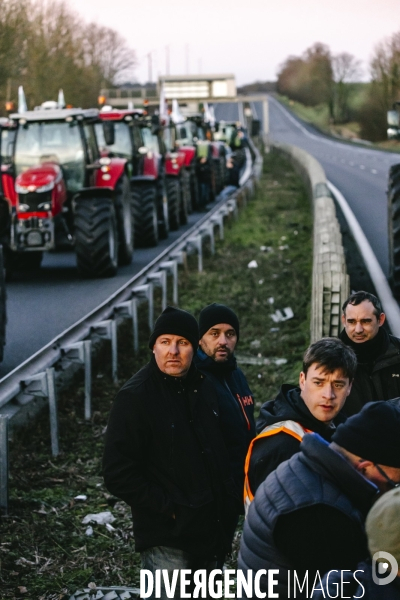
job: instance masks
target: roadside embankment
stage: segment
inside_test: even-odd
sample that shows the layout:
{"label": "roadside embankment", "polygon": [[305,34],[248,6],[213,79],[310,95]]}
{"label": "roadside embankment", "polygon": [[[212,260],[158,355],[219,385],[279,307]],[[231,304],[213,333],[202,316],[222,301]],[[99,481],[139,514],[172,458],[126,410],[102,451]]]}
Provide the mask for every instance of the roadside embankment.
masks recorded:
{"label": "roadside embankment", "polygon": [[[10,516],[2,520],[0,585],[2,598],[25,598],[29,600],[63,598],[93,582],[99,586],[122,585],[137,586],[139,582],[139,556],[135,554],[129,507],[108,494],[102,482],[101,465],[104,432],[113,398],[119,386],[112,384],[110,374],[104,366],[110,361],[100,357],[93,369],[93,415],[90,421],[84,420],[84,386],[80,380],[59,398],[60,456],[50,459],[48,414],[42,415],[10,444]],[[188,256],[187,271],[180,271],[179,306],[198,315],[201,308],[214,301],[229,304],[240,317],[241,336],[237,354],[259,404],[275,396],[282,382],[296,383],[301,365],[302,354],[309,341],[313,230],[311,205],[303,182],[286,159],[275,152],[265,155],[263,175],[254,198],[225,229],[225,240],[217,242],[215,255],[205,253],[202,273],[197,273],[197,255]],[[148,336],[146,306],[140,307],[140,353],[132,356],[131,327],[127,326],[120,336],[119,351],[119,375],[121,384],[146,363],[150,355],[146,340]],[[91,524],[92,531],[82,521],[86,515],[110,511],[115,519],[110,526]],[[160,297],[156,297],[156,312],[161,312]]]}

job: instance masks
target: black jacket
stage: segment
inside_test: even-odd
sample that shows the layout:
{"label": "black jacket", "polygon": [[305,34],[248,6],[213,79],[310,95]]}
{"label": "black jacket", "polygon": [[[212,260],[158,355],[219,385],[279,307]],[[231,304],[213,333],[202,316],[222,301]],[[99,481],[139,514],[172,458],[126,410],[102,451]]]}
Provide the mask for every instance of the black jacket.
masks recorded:
{"label": "black jacket", "polygon": [[158,545],[175,547],[202,556],[224,555],[229,543],[224,518],[232,513],[237,501],[227,453],[220,430],[217,399],[212,384],[192,365],[186,378],[176,378],[160,372],[153,356],[151,361],[128,381],[118,393],[111,411],[107,430],[103,464],[105,484],[109,491],[129,504],[132,510],[134,532],[137,552]]}
{"label": "black jacket", "polygon": [[[313,582],[317,569],[321,575],[332,569],[354,570],[357,564],[367,556],[368,552],[364,530],[364,522],[368,511],[378,495],[378,488],[365,478],[340,455],[331,449],[326,441],[316,434],[306,434],[300,446],[300,451],[273,471],[258,489],[255,498],[250,507],[243,531],[237,568],[244,570],[252,569],[253,573],[260,569],[279,569],[277,593],[283,598],[287,598],[290,572],[293,586],[293,569],[302,577],[308,570],[309,578]],[[266,591],[266,578],[261,577],[261,590]],[[311,597],[299,594],[298,598]]]}
{"label": "black jacket", "polygon": [[[345,422],[345,417],[342,412],[338,414],[330,426],[316,419],[308,409],[300,395],[300,388],[285,383],[274,400],[266,402],[261,408],[259,417],[256,424],[257,435],[266,427],[282,421],[291,420],[299,424],[304,428],[320,435],[329,442],[338,424]],[[289,459],[294,454],[299,451],[300,443],[296,438],[283,432],[257,440],[254,444],[251,456],[249,471],[250,488],[253,494],[270,473],[282,462]]]}
{"label": "black jacket", "polygon": [[229,456],[234,480],[241,499],[243,495],[244,471],[244,464],[248,447],[255,434],[254,407],[254,398],[243,372],[237,366],[236,360],[232,355],[226,362],[218,363],[199,349],[196,354],[194,360],[197,369],[206,375],[217,393],[221,427],[222,432]]}
{"label": "black jacket", "polygon": [[388,400],[400,396],[400,339],[389,334],[381,327],[377,336],[371,341],[357,344],[351,341],[344,330],[340,334],[340,339],[355,351],[358,361],[357,369],[351,392],[346,401],[344,409],[348,416],[355,414],[368,402],[379,400]]}

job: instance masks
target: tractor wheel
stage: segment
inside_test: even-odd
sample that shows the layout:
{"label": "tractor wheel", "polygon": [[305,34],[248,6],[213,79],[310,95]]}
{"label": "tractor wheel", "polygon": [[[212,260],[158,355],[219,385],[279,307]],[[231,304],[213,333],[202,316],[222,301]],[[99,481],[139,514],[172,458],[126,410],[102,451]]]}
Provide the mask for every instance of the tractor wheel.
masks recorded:
{"label": "tractor wheel", "polygon": [[190,176],[190,186],[191,202],[191,206],[193,210],[197,210],[199,206],[200,202],[199,182],[197,176],[193,171]]}
{"label": "tractor wheel", "polygon": [[181,198],[182,192],[180,182],[178,177],[170,177],[166,179],[166,191],[168,200],[168,204],[169,226],[172,232],[179,229],[180,223],[180,212]]}
{"label": "tractor wheel", "polygon": [[388,222],[389,244],[389,279],[395,296],[400,297],[400,181],[392,187],[389,181],[388,198]]}
{"label": "tractor wheel", "polygon": [[389,172],[389,190],[395,186],[400,183],[400,164],[395,164],[390,167]]}
{"label": "tractor wheel", "polygon": [[118,230],[117,219],[114,205],[110,198],[87,198],[76,201],[75,206],[75,244],[78,272],[85,277],[110,277],[116,275],[118,264]]}
{"label": "tractor wheel", "polygon": [[6,275],[6,281],[11,281],[14,272],[22,271],[24,272],[31,271],[35,271],[40,268],[43,256],[43,251],[21,252],[16,252],[7,247],[3,248],[3,263]]}
{"label": "tractor wheel", "polygon": [[213,159],[213,168],[214,174],[215,190],[214,199],[219,194],[222,189],[221,168],[220,161],[221,161],[220,157]]}
{"label": "tractor wheel", "polygon": [[181,191],[180,219],[180,223],[183,225],[187,223],[188,219],[188,214],[192,212],[191,202],[190,187],[190,178],[189,173],[185,170],[183,170],[180,177]]}
{"label": "tractor wheel", "polygon": [[158,212],[159,234],[160,239],[164,239],[168,238],[169,233],[170,229],[169,218],[169,211],[168,207],[169,203],[165,187],[165,183],[163,178],[159,178],[157,186],[158,200]]}
{"label": "tractor wheel", "polygon": [[6,297],[5,276],[5,272],[3,260],[3,255],[2,248],[0,245],[0,363],[3,359],[4,346],[6,341],[6,324],[7,320],[6,305]]}
{"label": "tractor wheel", "polygon": [[134,220],[135,236],[135,245],[138,247],[150,247],[157,246],[159,240],[158,229],[157,202],[157,193],[156,186],[152,184],[144,184],[133,187],[131,199],[132,212]]}
{"label": "tractor wheel", "polygon": [[134,229],[132,221],[133,217],[131,209],[131,195],[130,186],[128,178],[124,175],[118,182],[116,189],[116,212],[118,229],[119,249],[118,251],[119,265],[127,265],[131,264],[133,256],[133,245]]}

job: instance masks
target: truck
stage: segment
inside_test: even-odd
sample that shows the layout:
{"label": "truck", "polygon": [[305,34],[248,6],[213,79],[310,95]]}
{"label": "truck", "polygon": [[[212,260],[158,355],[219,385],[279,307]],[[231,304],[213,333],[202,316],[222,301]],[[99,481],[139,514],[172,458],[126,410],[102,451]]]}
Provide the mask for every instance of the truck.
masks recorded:
{"label": "truck", "polygon": [[[388,229],[389,251],[389,282],[396,297],[400,299],[400,162],[391,166],[389,172],[387,196],[388,204]],[[400,140],[400,101],[393,104],[393,109],[389,111],[387,116],[388,126],[387,134],[389,139],[396,139]]]}
{"label": "truck", "polygon": [[78,272],[85,277],[110,277],[117,273],[118,266],[131,264],[133,253],[133,213],[127,161],[123,158],[100,157],[95,128],[95,124],[100,122],[99,111],[95,109],[65,108],[64,96],[60,91],[58,102],[49,101],[32,111],[27,110],[22,88],[19,89],[19,112],[10,115],[7,128],[12,134],[12,139],[5,154],[7,159],[2,168],[2,178],[4,193],[9,207],[10,223],[4,239],[6,271],[39,267],[44,252],[67,247],[75,250]]}
{"label": "truck", "polygon": [[135,225],[135,244],[142,247],[156,246],[160,238],[166,238],[170,230],[178,230],[180,223],[180,189],[174,196],[175,188],[170,183],[171,178],[174,182],[181,169],[181,156],[171,158],[170,151],[165,148],[162,129],[158,115],[148,115],[146,111],[138,108],[126,109],[114,109],[110,106],[103,106],[100,112],[100,117],[104,126],[112,127],[114,131],[114,141],[113,145],[107,144],[100,125],[96,125],[96,131],[101,144],[101,151],[103,155],[114,157],[124,157],[129,165],[130,179]]}

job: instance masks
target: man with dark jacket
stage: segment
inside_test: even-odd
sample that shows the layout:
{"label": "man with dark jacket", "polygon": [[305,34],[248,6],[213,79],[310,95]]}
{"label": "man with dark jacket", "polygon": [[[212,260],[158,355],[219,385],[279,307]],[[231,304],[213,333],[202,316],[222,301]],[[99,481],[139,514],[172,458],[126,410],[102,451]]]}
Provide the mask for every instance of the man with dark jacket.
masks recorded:
{"label": "man with dark jacket", "polygon": [[337,338],[323,338],[310,346],[306,351],[303,358],[303,368],[299,380],[299,387],[284,384],[275,400],[269,401],[262,406],[257,423],[257,437],[251,441],[245,465],[245,508],[249,506],[258,487],[279,464],[288,459],[299,450],[301,440],[306,432],[316,432],[326,440],[330,440],[338,424],[344,422],[345,418],[341,411],[349,394],[357,363],[355,353]]}
{"label": "man with dark jacket", "polygon": [[[363,409],[338,427],[330,444],[316,433],[305,435],[300,446],[300,451],[270,474],[258,490],[249,510],[242,537],[238,565],[241,570],[279,569],[278,583],[274,590],[281,598],[310,597],[310,587],[329,570],[353,570],[368,554],[364,528],[366,514],[380,493],[384,493],[400,482],[400,411],[394,403],[380,401],[366,404]],[[268,575],[261,578],[261,590],[268,591]],[[308,593],[300,591],[300,586],[308,581]]]}
{"label": "man with dark jacket", "polygon": [[[157,320],[148,344],[153,353],[150,362],[130,379],[118,393],[111,411],[107,431],[103,463],[105,484],[110,492],[125,501],[131,507],[136,550],[142,553],[142,567],[153,571],[160,569],[209,569],[229,551],[230,531],[226,524],[237,502],[228,457],[221,433],[217,398],[212,383],[193,366],[192,360],[199,338],[197,321],[186,311],[168,307]],[[163,587],[163,598],[167,597]]]}
{"label": "man with dark jacket", "polygon": [[350,395],[346,404],[346,414],[351,415],[359,411],[365,403],[377,400],[388,400],[400,396],[400,339],[388,334],[384,328],[385,316],[378,298],[372,294],[362,291],[352,293],[343,305],[342,321],[344,328],[340,335],[340,339],[354,350],[357,356],[358,366]]}
{"label": "man with dark jacket", "polygon": [[207,306],[200,312],[199,321],[199,333],[200,337],[199,346],[194,361],[196,366],[207,378],[212,384],[218,396],[221,429],[230,459],[232,471],[239,497],[242,499],[244,475],[244,463],[248,447],[255,434],[254,409],[254,399],[244,374],[238,366],[233,352],[239,339],[239,321],[237,316],[231,308],[221,304],[214,303]]}

